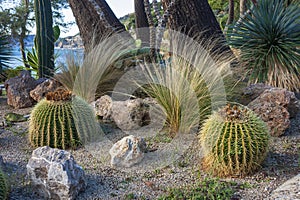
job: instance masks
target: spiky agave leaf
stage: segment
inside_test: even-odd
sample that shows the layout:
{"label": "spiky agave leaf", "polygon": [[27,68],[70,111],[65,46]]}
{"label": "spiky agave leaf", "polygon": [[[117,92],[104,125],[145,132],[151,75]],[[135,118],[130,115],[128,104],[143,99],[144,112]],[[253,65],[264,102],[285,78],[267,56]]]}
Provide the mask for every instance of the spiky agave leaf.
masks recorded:
{"label": "spiky agave leaf", "polygon": [[241,24],[235,27],[233,31],[229,35],[229,43],[231,46],[240,50],[240,59],[250,74],[250,82],[256,83],[259,82],[264,82],[271,85],[298,91],[300,86],[300,73],[299,69],[300,63],[300,28],[299,24],[300,20],[300,10],[299,6],[292,4],[286,7],[284,5],[284,1],[278,0],[259,0],[257,6],[254,6],[250,13],[245,16]]}

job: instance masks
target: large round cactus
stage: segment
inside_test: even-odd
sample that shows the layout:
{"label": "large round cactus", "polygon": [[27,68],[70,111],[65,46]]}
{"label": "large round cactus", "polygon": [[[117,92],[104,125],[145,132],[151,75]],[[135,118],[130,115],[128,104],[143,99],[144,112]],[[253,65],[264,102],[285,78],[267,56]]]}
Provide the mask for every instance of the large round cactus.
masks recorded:
{"label": "large round cactus", "polygon": [[267,126],[262,120],[249,109],[240,105],[236,105],[232,106],[228,104],[226,107],[212,114],[205,122],[200,133],[200,142],[204,155],[202,164],[205,170],[211,172],[215,175],[223,177],[230,176],[243,176],[252,172],[258,168],[266,156],[268,147],[269,133]]}
{"label": "large round cactus", "polygon": [[1,166],[0,169],[0,200],[4,200],[7,199],[8,190],[7,183],[2,170],[1,171]]}
{"label": "large round cactus", "polygon": [[60,89],[54,92],[51,92],[47,94],[45,99],[41,100],[34,108],[31,113],[29,123],[29,139],[32,145],[37,147],[40,146],[48,146],[62,149],[75,148],[90,140],[92,133],[95,133],[95,116],[93,110],[85,101],[78,97],[73,95],[68,91]]}

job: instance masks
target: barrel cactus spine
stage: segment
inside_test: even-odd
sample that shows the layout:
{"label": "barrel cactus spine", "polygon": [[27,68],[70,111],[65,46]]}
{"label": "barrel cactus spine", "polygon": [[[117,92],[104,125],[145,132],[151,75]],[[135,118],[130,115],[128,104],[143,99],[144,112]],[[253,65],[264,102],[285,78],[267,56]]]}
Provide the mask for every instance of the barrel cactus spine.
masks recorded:
{"label": "barrel cactus spine", "polygon": [[268,150],[269,132],[267,125],[254,113],[249,109],[241,105],[232,105],[228,104],[227,106],[212,114],[205,122],[200,132],[200,144],[203,149],[203,156],[202,165],[205,170],[219,177],[238,176],[244,176],[252,173],[257,169],[258,169],[265,158]]}
{"label": "barrel cactus spine", "polygon": [[55,148],[65,149],[72,148],[76,148],[84,144],[89,140],[91,135],[95,130],[95,115],[90,105],[80,98],[74,95],[69,91],[60,89],[56,91],[48,93],[45,99],[41,100],[34,108],[31,113],[29,121],[29,139],[32,145],[36,147],[41,146],[49,146]]}
{"label": "barrel cactus spine", "polygon": [[7,199],[8,192],[8,188],[6,179],[4,174],[0,166],[0,200],[4,200]]}

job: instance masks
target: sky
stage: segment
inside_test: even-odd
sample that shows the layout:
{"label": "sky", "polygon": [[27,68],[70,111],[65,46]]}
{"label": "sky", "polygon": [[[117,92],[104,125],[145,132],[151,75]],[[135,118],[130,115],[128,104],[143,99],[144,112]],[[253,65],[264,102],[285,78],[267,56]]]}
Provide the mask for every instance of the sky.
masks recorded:
{"label": "sky", "polygon": [[[130,13],[134,12],[134,0],[106,0],[110,7],[118,18]],[[77,25],[75,24],[74,26],[70,27],[69,31],[64,33],[62,31],[60,37],[72,36],[77,34],[79,31]],[[75,19],[71,10],[72,9],[65,9],[63,12],[65,16],[65,21],[69,22],[71,21],[75,21]]]}
{"label": "sky", "polygon": [[[110,7],[118,18],[130,13],[134,12],[134,0],[106,0]],[[75,24],[74,26],[70,27],[68,32],[61,32],[60,38],[61,37],[72,36],[77,34],[79,31],[77,25]],[[70,22],[75,21],[75,19],[71,10],[72,9],[64,9],[62,12],[64,13],[66,22]],[[14,5],[13,0],[4,0],[3,2],[2,0],[1,6],[8,7],[13,7]],[[35,29],[34,27],[31,31],[31,34],[35,34]]]}

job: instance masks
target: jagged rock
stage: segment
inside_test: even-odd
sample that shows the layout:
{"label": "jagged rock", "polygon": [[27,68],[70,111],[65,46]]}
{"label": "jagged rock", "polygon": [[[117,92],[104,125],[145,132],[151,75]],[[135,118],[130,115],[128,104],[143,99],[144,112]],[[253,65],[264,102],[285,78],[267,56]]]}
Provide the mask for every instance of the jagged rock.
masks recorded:
{"label": "jagged rock", "polygon": [[32,78],[29,71],[22,71],[19,76],[10,79],[5,82],[5,86],[7,94],[7,104],[12,106],[15,108],[23,108],[30,107],[35,103],[34,99],[32,99],[30,95],[30,91],[36,87],[38,83],[37,82],[34,78]]}
{"label": "jagged rock", "polygon": [[248,104],[262,94],[265,90],[270,89],[273,87],[268,85],[267,85],[263,83],[258,83],[256,84],[252,84],[247,87],[243,89],[243,101],[245,104],[246,105]]}
{"label": "jagged rock", "polygon": [[132,135],[123,138],[113,145],[109,152],[111,156],[111,165],[114,167],[130,167],[141,162],[144,157],[144,153],[146,152],[146,144],[143,138],[139,138]]}
{"label": "jagged rock", "polygon": [[30,178],[36,192],[45,199],[65,200],[66,199],[75,199],[79,192],[83,191],[86,187],[85,176],[83,169],[78,165],[76,163],[73,157],[69,152],[44,146],[45,147],[40,147],[33,151],[32,156],[29,161],[27,165],[27,173]]}
{"label": "jagged rock", "polygon": [[34,100],[38,102],[43,99],[48,92],[53,92],[58,88],[62,86],[58,81],[50,79],[47,79],[38,85],[32,90],[30,91],[30,95]]}
{"label": "jagged rock", "polygon": [[289,118],[295,116],[299,110],[300,106],[298,101],[294,93],[289,91],[285,89],[277,88],[272,88],[266,90],[258,97],[247,105],[247,106],[260,116],[268,125],[273,136],[279,136],[283,134],[285,130],[289,127],[290,122]]}
{"label": "jagged rock", "polygon": [[106,95],[103,96],[95,101],[93,104],[93,106],[95,110],[96,115],[103,119],[104,120],[109,120],[111,118],[112,104],[112,100],[110,96]]}
{"label": "jagged rock", "polygon": [[112,110],[111,114],[112,118],[118,127],[123,130],[133,130],[141,127],[143,123],[143,119],[147,111],[145,104],[144,104],[142,99],[129,99],[131,100],[121,101],[114,101],[112,105]]}

